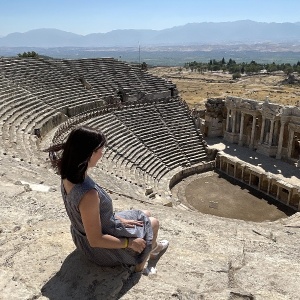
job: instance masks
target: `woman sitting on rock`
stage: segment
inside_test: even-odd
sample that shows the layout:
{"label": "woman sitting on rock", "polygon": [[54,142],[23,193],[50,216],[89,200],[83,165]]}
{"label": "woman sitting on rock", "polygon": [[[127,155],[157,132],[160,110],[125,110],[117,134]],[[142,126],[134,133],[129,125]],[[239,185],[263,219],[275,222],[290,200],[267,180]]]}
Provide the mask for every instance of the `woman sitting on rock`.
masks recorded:
{"label": "woman sitting on rock", "polygon": [[[72,130],[65,143],[47,149],[50,153],[50,157],[54,159],[52,163],[57,169],[61,177],[61,190],[66,210],[71,222],[71,234],[76,247],[84,253],[86,257],[101,266],[113,266],[120,265],[135,266],[135,272],[139,274],[144,270],[144,274],[156,272],[152,262],[163,254],[168,246],[168,241],[164,240],[159,242],[156,241],[159,227],[158,219],[151,217],[149,211],[131,210],[114,213],[111,198],[88,174],[89,169],[95,167],[104,152],[106,141],[105,137],[100,131],[82,126]],[[143,268],[150,254],[148,268]],[[56,152],[62,151],[61,156]]]}

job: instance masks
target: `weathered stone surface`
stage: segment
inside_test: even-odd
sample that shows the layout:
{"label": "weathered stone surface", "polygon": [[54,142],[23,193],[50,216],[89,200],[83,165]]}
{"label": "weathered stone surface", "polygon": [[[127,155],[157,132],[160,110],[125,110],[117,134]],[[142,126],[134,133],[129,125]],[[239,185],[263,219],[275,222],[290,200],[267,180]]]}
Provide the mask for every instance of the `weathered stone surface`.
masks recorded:
{"label": "weathered stone surface", "polygon": [[[161,227],[159,238],[170,240],[170,245],[168,250],[158,263],[158,273],[153,276],[143,276],[138,283],[124,295],[121,299],[209,299],[213,300],[244,299],[264,300],[269,299],[290,300],[299,299],[300,247],[300,214],[298,213],[289,218],[271,222],[256,223],[227,219],[205,215],[193,211],[181,210],[156,204],[143,203],[118,195],[113,195],[115,210],[129,209],[132,207],[151,210],[153,215],[160,220]],[[59,178],[42,167],[36,181],[33,175],[30,182],[30,174],[19,174],[17,161],[2,178],[0,185],[0,203],[1,207],[0,224],[0,299],[82,299],[118,299],[117,295],[130,272],[124,268],[101,268],[86,260],[75,250],[69,231],[69,221],[64,209],[59,190]],[[23,186],[13,184],[18,180],[33,183],[40,183],[43,176],[44,184],[58,189],[52,192],[32,191],[25,192]]]}

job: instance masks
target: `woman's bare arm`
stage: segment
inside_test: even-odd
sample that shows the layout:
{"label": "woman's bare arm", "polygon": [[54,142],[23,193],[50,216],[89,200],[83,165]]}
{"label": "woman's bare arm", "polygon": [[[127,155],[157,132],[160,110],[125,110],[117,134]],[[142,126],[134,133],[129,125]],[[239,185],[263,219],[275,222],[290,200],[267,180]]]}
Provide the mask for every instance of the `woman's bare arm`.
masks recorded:
{"label": "woman's bare arm", "polygon": [[[97,191],[93,189],[86,193],[79,203],[79,208],[83,224],[88,241],[91,247],[95,247],[113,249],[119,249],[125,247],[125,238],[118,238],[111,235],[102,234],[102,228],[100,216],[100,210],[99,206],[100,200]],[[129,239],[128,247],[138,252],[142,252],[146,245],[146,243],[143,239],[139,238],[135,238],[133,239]]]}
{"label": "woman's bare arm", "polygon": [[120,220],[120,221],[125,227],[129,227],[140,226],[140,227],[144,226],[144,225],[143,221],[131,220],[126,219],[122,218],[119,216],[115,216],[115,218]]}

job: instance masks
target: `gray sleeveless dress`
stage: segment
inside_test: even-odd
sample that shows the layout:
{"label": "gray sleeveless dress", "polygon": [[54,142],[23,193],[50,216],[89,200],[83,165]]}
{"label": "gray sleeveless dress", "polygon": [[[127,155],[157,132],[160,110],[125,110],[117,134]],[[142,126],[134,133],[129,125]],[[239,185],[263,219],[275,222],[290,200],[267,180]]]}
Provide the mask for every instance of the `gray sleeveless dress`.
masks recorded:
{"label": "gray sleeveless dress", "polygon": [[[71,232],[73,240],[77,248],[83,252],[87,257],[89,259],[102,266],[107,266],[126,265],[130,266],[138,264],[145,260],[150,253],[153,235],[150,219],[140,210],[134,210],[124,211],[114,214],[113,210],[112,201],[108,194],[97,184],[89,177],[87,176],[83,183],[75,185],[72,189],[69,194],[67,194],[62,183],[61,184],[61,190],[66,210],[71,222]],[[90,247],[89,243],[86,236],[78,206],[85,193],[94,188],[98,192],[100,200],[100,215],[103,234],[108,234],[117,237],[138,237],[146,240],[146,247],[142,253],[140,254],[130,249],[117,249],[95,248]],[[136,226],[133,228],[125,228],[119,220],[115,218],[116,215],[126,219],[131,219],[143,221],[144,226]]]}

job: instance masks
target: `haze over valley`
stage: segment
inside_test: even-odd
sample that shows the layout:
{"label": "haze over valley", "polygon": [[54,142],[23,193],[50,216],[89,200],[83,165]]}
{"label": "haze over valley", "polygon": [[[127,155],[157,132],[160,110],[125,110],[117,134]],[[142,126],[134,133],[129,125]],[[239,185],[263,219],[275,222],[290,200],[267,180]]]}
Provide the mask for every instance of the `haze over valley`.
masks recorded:
{"label": "haze over valley", "polygon": [[211,59],[232,58],[239,62],[255,60],[263,63],[274,62],[282,62],[295,63],[299,60],[300,46],[300,23],[274,23],[256,22],[248,20],[229,22],[212,22],[192,23],[161,30],[132,30],[128,29],[116,30],[105,33],[93,33],[86,35],[81,35],[56,29],[36,29],[21,33],[16,32],[0,37],[0,56],[14,56],[25,51],[34,50],[40,54],[56,58],[75,58],[112,57],[134,63],[144,61],[150,65],[178,66],[190,61],[207,61]]}

